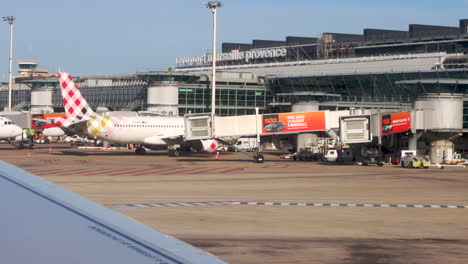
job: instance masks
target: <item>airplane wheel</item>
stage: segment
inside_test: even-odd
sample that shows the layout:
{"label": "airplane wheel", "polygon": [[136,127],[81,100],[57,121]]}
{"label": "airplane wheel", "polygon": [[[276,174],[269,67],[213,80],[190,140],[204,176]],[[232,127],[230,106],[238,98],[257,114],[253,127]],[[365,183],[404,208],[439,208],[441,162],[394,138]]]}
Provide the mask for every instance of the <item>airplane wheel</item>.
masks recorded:
{"label": "airplane wheel", "polygon": [[143,148],[137,148],[136,147],[135,152],[137,155],[142,155],[146,154],[146,150]]}
{"label": "airplane wheel", "polygon": [[377,165],[379,166],[383,166],[385,164],[382,162],[378,162]]}
{"label": "airplane wheel", "polygon": [[175,149],[173,153],[174,157],[179,157],[180,155],[180,150],[179,149]]}
{"label": "airplane wheel", "polygon": [[171,157],[176,157],[180,156],[180,150],[178,149],[171,149],[170,151],[169,149],[169,154],[167,154]]}
{"label": "airplane wheel", "polygon": [[408,167],[410,168],[414,168],[413,163],[411,162]]}
{"label": "airplane wheel", "polygon": [[404,168],[405,166],[404,167],[404,162],[400,162],[401,167]]}

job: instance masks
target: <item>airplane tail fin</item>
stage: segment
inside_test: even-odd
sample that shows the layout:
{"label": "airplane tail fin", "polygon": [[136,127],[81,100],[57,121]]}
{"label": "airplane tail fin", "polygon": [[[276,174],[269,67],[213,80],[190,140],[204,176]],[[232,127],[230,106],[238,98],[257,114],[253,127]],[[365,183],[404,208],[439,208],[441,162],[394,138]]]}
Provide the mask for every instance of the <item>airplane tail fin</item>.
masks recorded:
{"label": "airplane tail fin", "polygon": [[64,72],[57,73],[58,74],[64,106],[66,114],[66,117],[62,117],[54,119],[54,123],[58,125],[63,127],[67,127],[72,124],[80,121],[89,119],[91,115],[95,115],[95,114],[74,82],[72,78],[68,73]]}

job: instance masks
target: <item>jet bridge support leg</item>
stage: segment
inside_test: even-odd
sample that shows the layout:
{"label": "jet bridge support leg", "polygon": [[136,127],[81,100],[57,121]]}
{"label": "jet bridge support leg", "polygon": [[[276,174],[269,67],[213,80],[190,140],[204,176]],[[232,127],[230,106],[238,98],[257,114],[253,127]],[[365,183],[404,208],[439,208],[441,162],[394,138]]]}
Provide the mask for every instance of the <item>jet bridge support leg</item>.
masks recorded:
{"label": "jet bridge support leg", "polygon": [[261,152],[257,152],[257,153],[254,158],[255,162],[258,163],[263,163],[264,161],[264,157],[262,153]]}

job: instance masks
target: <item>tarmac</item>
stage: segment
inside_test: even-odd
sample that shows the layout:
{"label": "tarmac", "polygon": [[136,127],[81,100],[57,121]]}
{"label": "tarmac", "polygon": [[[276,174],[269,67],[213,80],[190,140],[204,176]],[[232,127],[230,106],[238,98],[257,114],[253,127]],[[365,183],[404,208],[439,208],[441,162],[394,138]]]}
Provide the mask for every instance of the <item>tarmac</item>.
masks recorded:
{"label": "tarmac", "polygon": [[36,145],[37,149],[15,149],[6,143],[0,143],[1,159],[163,232],[209,252],[230,263],[439,263],[466,263],[468,256],[468,168],[451,168],[407,169],[389,165],[364,167],[351,164],[342,165],[308,161],[303,162],[280,159],[278,153],[265,153],[265,163],[254,163],[250,158],[239,153],[223,152],[216,161],[214,154],[196,153],[181,157],[168,157],[165,151],[150,152],[145,155],[136,155],[128,149],[79,149],[66,144]]}

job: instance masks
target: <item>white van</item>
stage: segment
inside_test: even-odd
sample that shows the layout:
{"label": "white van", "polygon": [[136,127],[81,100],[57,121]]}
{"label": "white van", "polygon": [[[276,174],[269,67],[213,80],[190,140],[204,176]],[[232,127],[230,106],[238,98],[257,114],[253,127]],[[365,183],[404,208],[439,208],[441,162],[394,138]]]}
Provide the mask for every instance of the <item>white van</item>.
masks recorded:
{"label": "white van", "polygon": [[238,149],[245,151],[254,151],[257,147],[257,139],[255,138],[239,138],[237,142],[233,145],[237,146]]}

